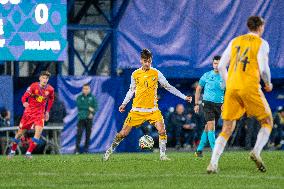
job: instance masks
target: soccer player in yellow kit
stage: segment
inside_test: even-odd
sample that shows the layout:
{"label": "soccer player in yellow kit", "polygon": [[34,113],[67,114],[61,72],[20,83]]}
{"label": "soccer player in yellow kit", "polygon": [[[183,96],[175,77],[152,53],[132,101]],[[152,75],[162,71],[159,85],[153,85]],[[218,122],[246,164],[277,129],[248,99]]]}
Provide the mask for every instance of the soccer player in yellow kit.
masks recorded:
{"label": "soccer player in yellow kit", "polygon": [[122,104],[119,108],[120,113],[124,112],[127,104],[135,94],[133,101],[132,108],[127,117],[124,123],[122,130],[115,136],[114,140],[111,145],[105,153],[103,157],[103,161],[107,161],[115,149],[119,144],[130,132],[133,127],[137,127],[148,120],[151,124],[155,126],[159,134],[160,161],[169,160],[165,153],[166,149],[167,137],[163,117],[158,107],[157,98],[157,93],[158,83],[167,90],[173,94],[189,102],[193,101],[191,96],[186,96],[174,87],[170,85],[166,79],[161,72],[156,69],[151,67],[152,59],[152,53],[147,49],[143,49],[141,52],[141,61],[142,67],[136,70],[132,74],[130,87]]}
{"label": "soccer player in yellow kit", "polygon": [[[246,112],[248,116],[256,117],[260,123],[261,127],[258,134],[256,143],[253,149],[249,154],[251,159],[255,162],[257,167],[261,172],[265,172],[266,169],[260,155],[263,148],[268,141],[272,128],[273,123],[272,114],[269,106],[261,89],[260,82],[261,77],[265,85],[264,90],[269,93],[272,89],[270,70],[268,63],[269,44],[263,39],[261,37],[264,31],[264,19],[258,16],[250,16],[247,21],[247,25],[250,32],[247,34],[236,37],[230,42],[223,54],[218,67],[220,74],[226,82],[226,88],[222,116],[224,121],[222,131],[218,137],[215,144],[210,163],[207,168],[207,173],[217,173],[218,167],[218,162],[227,142],[235,127],[235,121],[237,120]],[[229,63],[229,68],[227,73],[226,67]]]}

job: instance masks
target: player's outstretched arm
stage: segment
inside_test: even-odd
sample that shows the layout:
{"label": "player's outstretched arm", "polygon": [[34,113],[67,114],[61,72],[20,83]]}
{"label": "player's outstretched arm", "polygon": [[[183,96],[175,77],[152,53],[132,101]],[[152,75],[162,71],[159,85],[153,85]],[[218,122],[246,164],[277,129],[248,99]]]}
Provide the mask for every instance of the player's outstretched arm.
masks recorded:
{"label": "player's outstretched arm", "polygon": [[119,108],[119,112],[123,113],[125,110],[126,105],[124,104],[122,104]]}
{"label": "player's outstretched arm", "polygon": [[131,81],[129,89],[120,107],[119,108],[119,112],[121,112],[121,113],[125,111],[125,108],[126,106],[133,96],[135,92],[136,88],[136,84],[132,73],[131,80]]}
{"label": "player's outstretched arm", "polygon": [[158,71],[158,80],[162,87],[163,87],[168,91],[176,96],[177,96],[189,102],[193,101],[192,100],[192,97],[191,96],[187,96],[182,93],[177,89],[171,85],[170,85],[166,79],[160,71]]}
{"label": "player's outstretched arm", "polygon": [[192,97],[190,96],[186,96],[186,99],[185,100],[190,103],[192,102]]}

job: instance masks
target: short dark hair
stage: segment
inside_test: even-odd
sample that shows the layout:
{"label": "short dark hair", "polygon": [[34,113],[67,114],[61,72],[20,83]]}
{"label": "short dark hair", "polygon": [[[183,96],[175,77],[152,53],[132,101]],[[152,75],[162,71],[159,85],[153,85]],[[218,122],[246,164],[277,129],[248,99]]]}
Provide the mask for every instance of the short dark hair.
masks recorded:
{"label": "short dark hair", "polygon": [[217,55],[213,57],[213,61],[216,60],[220,60],[221,58],[221,56],[219,55]]}
{"label": "short dark hair", "polygon": [[90,87],[90,84],[89,83],[85,83],[83,86],[83,87],[88,86],[86,87]]}
{"label": "short dark hair", "polygon": [[49,78],[51,75],[51,73],[47,71],[41,71],[40,76],[47,76]]}
{"label": "short dark hair", "polygon": [[152,58],[152,54],[150,50],[145,48],[145,49],[142,50],[140,54],[141,54],[141,58],[144,59],[148,59]]}
{"label": "short dark hair", "polygon": [[264,25],[264,19],[262,17],[258,16],[250,16],[247,21],[247,27],[248,27],[250,31],[257,31],[260,26]]}

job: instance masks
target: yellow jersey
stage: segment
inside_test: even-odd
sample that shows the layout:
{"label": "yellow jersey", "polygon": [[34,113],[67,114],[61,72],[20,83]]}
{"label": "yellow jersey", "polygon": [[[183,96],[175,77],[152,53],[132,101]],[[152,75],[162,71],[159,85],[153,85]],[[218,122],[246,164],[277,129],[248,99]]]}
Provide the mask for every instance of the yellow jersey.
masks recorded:
{"label": "yellow jersey", "polygon": [[166,79],[160,71],[156,69],[151,67],[149,70],[145,71],[141,68],[138,69],[133,72],[131,78],[131,82],[130,87],[122,104],[126,105],[130,100],[135,93],[135,95],[132,106],[132,111],[145,112],[150,112],[157,111],[158,109],[158,100],[157,95],[158,83],[160,83],[162,87],[163,87],[171,93],[185,100],[186,98],[187,97],[174,87],[170,85]]}
{"label": "yellow jersey", "polygon": [[230,65],[228,71],[228,76],[226,84],[226,89],[244,89],[249,87],[256,88],[260,88],[260,76],[259,67],[257,59],[258,52],[261,45],[263,41],[259,36],[250,33],[248,34],[242,35],[232,40],[231,47]]}
{"label": "yellow jersey", "polygon": [[144,108],[149,109],[158,107],[157,101],[158,101],[157,97],[158,79],[158,71],[155,69],[151,68],[147,71],[145,71],[141,69],[136,70],[133,74],[133,78],[135,81],[136,88],[135,93],[135,98],[134,96],[132,107],[135,108]]}

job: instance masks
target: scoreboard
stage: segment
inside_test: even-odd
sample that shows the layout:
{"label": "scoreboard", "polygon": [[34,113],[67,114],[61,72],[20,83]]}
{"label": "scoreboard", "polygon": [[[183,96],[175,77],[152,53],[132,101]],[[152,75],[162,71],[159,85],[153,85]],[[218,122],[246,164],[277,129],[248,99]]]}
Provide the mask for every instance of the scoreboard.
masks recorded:
{"label": "scoreboard", "polygon": [[66,0],[0,0],[0,61],[63,61],[66,59],[67,47],[67,39],[66,41],[67,31]]}

